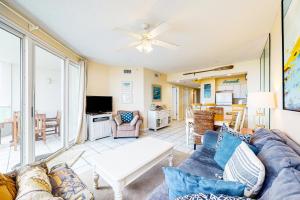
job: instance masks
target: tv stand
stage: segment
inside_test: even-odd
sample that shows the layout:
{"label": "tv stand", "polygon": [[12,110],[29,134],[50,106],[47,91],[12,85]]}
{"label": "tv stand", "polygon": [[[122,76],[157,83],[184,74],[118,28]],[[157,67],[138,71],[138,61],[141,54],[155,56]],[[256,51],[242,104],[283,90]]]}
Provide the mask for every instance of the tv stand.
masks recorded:
{"label": "tv stand", "polygon": [[111,126],[112,114],[110,113],[106,113],[104,114],[89,114],[87,115],[88,131],[88,140],[93,141],[97,140],[98,139],[106,137],[111,136],[112,131],[111,130]]}

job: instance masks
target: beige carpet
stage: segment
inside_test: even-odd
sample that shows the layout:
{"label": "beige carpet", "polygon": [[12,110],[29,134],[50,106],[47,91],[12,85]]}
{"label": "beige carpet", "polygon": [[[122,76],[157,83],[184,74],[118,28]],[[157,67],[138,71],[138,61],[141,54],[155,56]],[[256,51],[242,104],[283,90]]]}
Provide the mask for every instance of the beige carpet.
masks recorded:
{"label": "beige carpet", "polygon": [[[123,200],[145,200],[149,194],[153,191],[153,189],[163,182],[164,178],[162,170],[162,166],[168,166],[168,161],[166,160],[155,166],[146,173],[133,182],[124,189],[123,194]],[[93,173],[91,170],[78,175],[82,180],[95,195],[95,200],[113,200],[113,191],[111,187],[100,178],[99,182],[101,187],[98,191],[93,188]],[[184,160],[190,155],[178,151],[174,151],[174,166],[176,166]]]}

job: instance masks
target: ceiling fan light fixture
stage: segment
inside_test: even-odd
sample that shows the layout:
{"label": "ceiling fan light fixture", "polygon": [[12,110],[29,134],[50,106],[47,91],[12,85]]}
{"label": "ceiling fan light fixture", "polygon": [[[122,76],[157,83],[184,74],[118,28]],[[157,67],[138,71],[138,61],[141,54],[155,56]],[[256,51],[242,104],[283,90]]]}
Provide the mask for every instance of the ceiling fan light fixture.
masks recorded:
{"label": "ceiling fan light fixture", "polygon": [[138,50],[143,53],[150,53],[153,49],[151,42],[147,41],[143,41],[145,42],[141,42],[143,43],[139,45],[135,48]]}

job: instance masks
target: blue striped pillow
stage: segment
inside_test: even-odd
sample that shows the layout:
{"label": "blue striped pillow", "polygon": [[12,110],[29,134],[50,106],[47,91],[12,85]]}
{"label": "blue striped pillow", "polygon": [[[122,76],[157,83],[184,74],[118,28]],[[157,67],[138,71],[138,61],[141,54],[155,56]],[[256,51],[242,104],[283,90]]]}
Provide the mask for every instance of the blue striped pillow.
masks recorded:
{"label": "blue striped pillow", "polygon": [[231,157],[226,164],[224,169],[223,176],[224,181],[236,181],[245,184],[246,186],[244,193],[245,197],[252,197],[256,195],[262,187],[265,176],[265,168],[263,164],[256,156],[253,152],[248,146],[245,142],[241,142],[241,144],[236,148]]}

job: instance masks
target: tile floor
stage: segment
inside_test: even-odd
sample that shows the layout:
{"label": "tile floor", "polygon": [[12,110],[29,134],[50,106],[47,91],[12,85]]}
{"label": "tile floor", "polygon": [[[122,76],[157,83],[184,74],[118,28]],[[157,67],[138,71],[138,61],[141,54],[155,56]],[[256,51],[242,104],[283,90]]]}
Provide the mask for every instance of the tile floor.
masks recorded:
{"label": "tile floor", "polygon": [[[76,173],[80,174],[89,170],[93,170],[93,166],[88,162],[89,158],[102,153],[106,151],[137,140],[135,138],[113,139],[112,137],[108,137],[91,142],[89,141],[83,144],[77,145],[71,148],[71,151],[76,151],[80,150],[80,151],[84,150],[85,152],[79,161],[72,167]],[[147,137],[149,136],[173,143],[175,144],[175,148],[176,150],[191,154],[193,151],[193,146],[186,146],[185,131],[185,127],[183,122],[173,122],[171,126],[161,129],[156,132],[152,131],[147,131],[140,137]]]}
{"label": "tile floor", "polygon": [[[100,139],[92,142],[88,141],[83,144],[73,146],[69,151],[74,153],[75,152],[86,151],[83,155],[75,164],[72,168],[78,173],[89,170],[92,167],[87,158],[100,154],[108,150],[113,149],[119,146],[132,142],[136,140],[135,138],[113,139],[111,136],[106,138]],[[156,132],[152,131],[147,131],[140,137],[146,137],[150,136],[153,137],[170,142],[175,144],[175,149],[187,153],[193,153],[193,150],[192,146],[187,146],[185,138],[185,130],[184,123],[175,121],[170,127],[165,128],[161,129]],[[1,141],[5,144],[0,145],[0,172],[10,171],[10,168],[19,162],[20,158],[20,148],[16,152],[9,144],[9,138],[5,138]],[[56,151],[61,146],[60,138],[55,135],[50,135],[52,136],[47,136],[47,141],[45,145],[42,141],[36,141],[36,151],[38,155],[39,155]]]}

